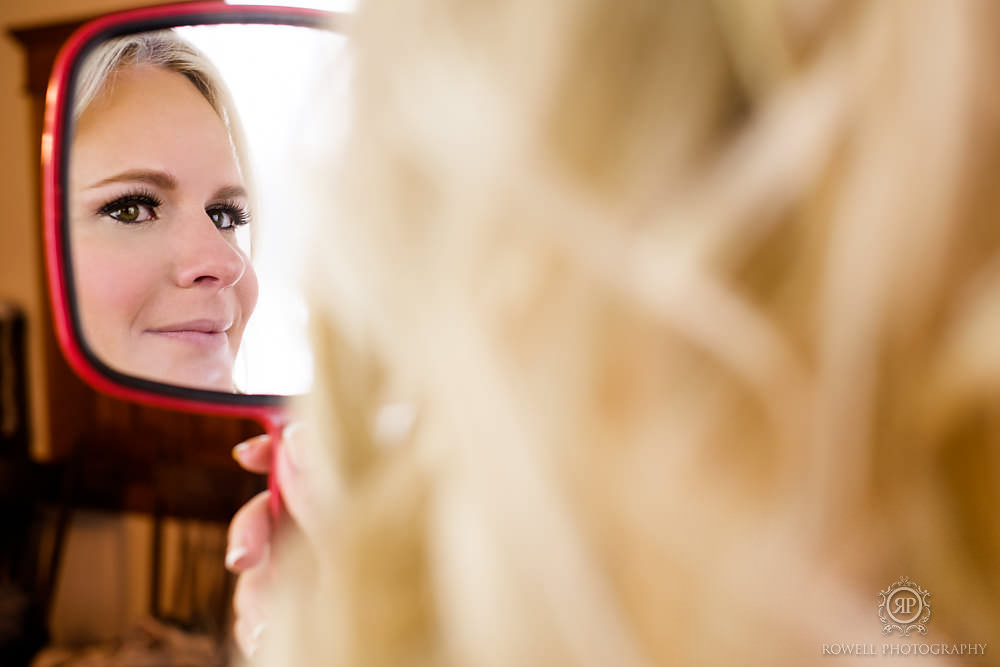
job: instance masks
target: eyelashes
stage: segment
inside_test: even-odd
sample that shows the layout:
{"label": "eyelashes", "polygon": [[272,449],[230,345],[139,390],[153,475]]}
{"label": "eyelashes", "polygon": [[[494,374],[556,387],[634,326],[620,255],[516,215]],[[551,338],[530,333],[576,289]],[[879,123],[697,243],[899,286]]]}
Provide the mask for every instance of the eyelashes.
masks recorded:
{"label": "eyelashes", "polygon": [[97,211],[97,215],[110,218],[124,224],[135,224],[157,219],[156,209],[162,205],[162,201],[149,191],[138,190],[116,198],[102,205]]}
{"label": "eyelashes", "polygon": [[[159,219],[158,210],[163,204],[162,200],[153,193],[146,190],[135,190],[113,199],[100,206],[96,211],[96,215],[109,218],[123,224],[130,225],[139,224]],[[206,206],[205,212],[219,231],[228,231],[250,223],[251,216],[247,206],[235,200],[227,200]]]}
{"label": "eyelashes", "polygon": [[246,206],[242,205],[238,202],[230,200],[209,206],[205,211],[219,230],[224,231],[248,224],[250,221],[250,213]]}

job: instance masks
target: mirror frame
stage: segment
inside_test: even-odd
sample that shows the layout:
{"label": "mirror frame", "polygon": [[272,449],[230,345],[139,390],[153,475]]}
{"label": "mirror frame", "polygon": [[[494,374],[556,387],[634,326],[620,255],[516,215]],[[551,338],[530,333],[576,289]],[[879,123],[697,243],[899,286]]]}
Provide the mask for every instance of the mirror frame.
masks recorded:
{"label": "mirror frame", "polygon": [[72,119],[71,102],[79,67],[84,57],[96,45],[107,39],[128,34],[187,25],[209,25],[233,23],[293,25],[342,32],[347,15],[306,8],[226,4],[220,0],[152,6],[105,15],[83,25],[65,43],[57,56],[47,89],[42,148],[43,223],[46,265],[55,330],[59,344],[71,368],[87,383],[97,390],[118,398],[157,407],[209,414],[251,418],[263,422],[270,432],[286,421],[284,406],[291,397],[276,395],[248,395],[177,386],[128,375],[107,366],[88,346],[83,335],[74,294],[72,268],[68,251],[68,149],[71,144]]}

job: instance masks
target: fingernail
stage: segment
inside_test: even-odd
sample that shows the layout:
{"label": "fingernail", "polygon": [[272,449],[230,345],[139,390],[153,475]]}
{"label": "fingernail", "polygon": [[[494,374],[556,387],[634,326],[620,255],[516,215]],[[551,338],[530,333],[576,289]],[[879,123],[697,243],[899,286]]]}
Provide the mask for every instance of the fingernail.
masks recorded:
{"label": "fingernail", "polygon": [[250,639],[251,643],[249,650],[249,655],[252,659],[256,653],[259,647],[259,640],[266,628],[266,624],[262,623],[258,623],[252,630]]}
{"label": "fingernail", "polygon": [[239,563],[249,552],[244,546],[237,546],[227,550],[225,557],[225,565],[228,570],[233,570]]}
{"label": "fingernail", "polygon": [[231,452],[232,457],[238,461],[250,450],[266,440],[269,436],[266,434],[262,434],[244,441],[236,445]]}

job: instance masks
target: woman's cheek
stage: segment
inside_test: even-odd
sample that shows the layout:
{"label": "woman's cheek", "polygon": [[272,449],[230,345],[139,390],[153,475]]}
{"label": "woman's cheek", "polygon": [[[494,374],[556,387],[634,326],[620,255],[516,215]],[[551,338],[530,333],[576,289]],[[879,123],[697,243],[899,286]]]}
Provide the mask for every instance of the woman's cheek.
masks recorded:
{"label": "woman's cheek", "polygon": [[251,316],[256,306],[259,295],[259,287],[258,278],[252,262],[245,254],[241,252],[246,268],[244,274],[236,286],[236,292],[242,315],[242,319],[244,327]]}
{"label": "woman's cheek", "polygon": [[87,336],[95,342],[120,343],[120,337],[127,334],[127,327],[136,320],[143,305],[151,294],[154,284],[151,266],[147,258],[136,256],[128,250],[102,244],[83,244],[74,253],[74,273],[76,292],[81,316]]}

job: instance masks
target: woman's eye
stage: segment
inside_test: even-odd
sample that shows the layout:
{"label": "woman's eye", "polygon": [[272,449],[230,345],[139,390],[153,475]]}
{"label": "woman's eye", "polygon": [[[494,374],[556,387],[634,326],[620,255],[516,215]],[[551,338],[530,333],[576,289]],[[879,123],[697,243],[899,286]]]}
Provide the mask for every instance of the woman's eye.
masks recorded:
{"label": "woman's eye", "polygon": [[232,228],[235,224],[233,219],[229,212],[222,210],[214,210],[208,211],[208,215],[218,229],[223,230]]}
{"label": "woman's eye", "polygon": [[206,211],[215,226],[220,230],[229,230],[247,223],[248,221],[248,214],[244,211],[239,209],[228,207],[222,208],[210,209]]}
{"label": "woman's eye", "polygon": [[124,223],[138,223],[156,219],[155,209],[154,205],[133,201],[128,202],[117,202],[108,207],[103,210],[103,214],[117,221]]}

